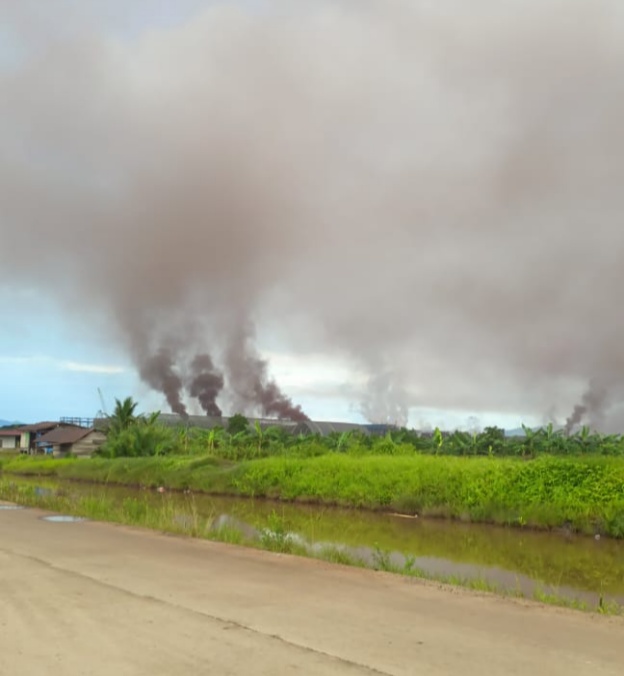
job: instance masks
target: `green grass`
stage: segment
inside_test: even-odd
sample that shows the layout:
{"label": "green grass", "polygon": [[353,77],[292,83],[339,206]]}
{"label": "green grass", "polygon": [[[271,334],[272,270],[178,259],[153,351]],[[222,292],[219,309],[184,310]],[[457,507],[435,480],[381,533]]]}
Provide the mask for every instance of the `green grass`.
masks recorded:
{"label": "green grass", "polygon": [[469,459],[425,456],[403,457],[368,457],[323,456],[305,460],[282,458],[271,458],[241,465],[231,478],[239,494],[288,500],[303,500],[354,507],[390,510],[427,516],[443,516],[471,521],[549,528],[567,525],[572,529],[586,533],[601,533],[616,537],[624,537],[624,462],[620,459],[591,458],[577,459],[543,458],[530,462],[507,459]]}
{"label": "green grass", "polygon": [[172,489],[318,503],[458,519],[467,521],[540,528],[564,527],[578,532],[624,538],[624,459],[595,457],[575,458],[544,457],[531,461],[510,459],[438,457],[422,455],[404,456],[353,456],[333,454],[310,458],[274,457],[250,461],[235,465],[210,457],[156,457],[108,460],[101,459],[81,460],[19,459],[2,461],[3,472],[30,475],[54,476],[64,479],[149,487],[163,486]]}
{"label": "green grass", "polygon": [[22,505],[33,506],[48,510],[97,520],[144,527],[165,531],[196,536],[201,535],[207,518],[198,516],[191,498],[182,510],[179,505],[164,497],[160,505],[156,508],[140,498],[129,497],[120,502],[100,494],[72,496],[52,492],[41,494],[37,492],[35,487],[0,482],[0,498]]}
{"label": "green grass", "polygon": [[161,486],[176,490],[192,489],[196,491],[213,492],[221,490],[227,491],[229,487],[228,476],[232,465],[209,456],[197,457],[170,456],[166,457],[121,458],[112,460],[95,458],[89,460],[38,458],[20,458],[0,463],[0,470],[5,473],[26,476],[46,476],[69,480],[151,488]]}

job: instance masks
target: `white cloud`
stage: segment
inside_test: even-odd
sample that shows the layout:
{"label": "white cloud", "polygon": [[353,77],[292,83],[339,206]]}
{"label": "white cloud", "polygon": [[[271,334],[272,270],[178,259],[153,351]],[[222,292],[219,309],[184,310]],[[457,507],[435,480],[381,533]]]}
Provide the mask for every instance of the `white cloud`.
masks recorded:
{"label": "white cloud", "polygon": [[99,364],[91,364],[68,361],[60,362],[59,366],[64,370],[86,373],[109,374],[118,374],[125,373],[126,369],[120,366]]}
{"label": "white cloud", "polygon": [[2,364],[15,365],[31,363],[38,358],[28,357],[4,356],[0,356],[0,363]]}
{"label": "white cloud", "polygon": [[115,375],[125,373],[126,369],[118,365],[98,364],[94,364],[63,360],[59,360],[48,356],[40,355],[20,356],[4,355],[0,355],[0,364],[29,367],[28,366],[84,373],[105,374]]}

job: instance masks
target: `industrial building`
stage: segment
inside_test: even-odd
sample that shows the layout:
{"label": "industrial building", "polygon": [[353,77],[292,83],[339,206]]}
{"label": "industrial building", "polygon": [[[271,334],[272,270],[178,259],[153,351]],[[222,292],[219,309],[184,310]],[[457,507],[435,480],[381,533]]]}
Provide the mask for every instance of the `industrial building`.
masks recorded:
{"label": "industrial building", "polygon": [[[263,430],[269,427],[280,427],[295,435],[309,435],[318,434],[322,436],[326,436],[332,433],[357,432],[382,435],[398,427],[387,424],[362,424],[346,422],[318,421],[308,421],[296,422],[266,418],[252,418],[247,418],[251,427],[258,423]],[[158,418],[159,422],[168,426],[185,426],[206,429],[217,427],[228,428],[230,417],[213,417],[197,415],[191,415],[185,418],[175,414],[165,414],[161,413]]]}

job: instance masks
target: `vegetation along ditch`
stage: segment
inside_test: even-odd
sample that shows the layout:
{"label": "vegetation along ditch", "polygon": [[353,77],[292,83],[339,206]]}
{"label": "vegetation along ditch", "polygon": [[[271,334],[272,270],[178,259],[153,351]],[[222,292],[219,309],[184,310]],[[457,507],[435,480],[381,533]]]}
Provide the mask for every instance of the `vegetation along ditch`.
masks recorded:
{"label": "vegetation along ditch", "polygon": [[317,457],[278,456],[234,462],[211,455],[77,460],[27,459],[4,460],[0,466],[5,474],[44,475],[66,479],[134,486],[156,487],[201,492],[389,511],[420,517],[446,517],[470,522],[502,524],[521,528],[564,529],[593,536],[624,538],[624,459],[599,457],[565,458],[543,456],[530,461],[502,458],[478,458],[437,457],[419,454],[387,456],[328,453]]}
{"label": "vegetation along ditch", "polygon": [[387,513],[226,497],[100,485],[41,478],[18,478],[6,475],[0,478],[0,499],[93,519],[152,528],[163,531],[262,548],[273,551],[310,556],[342,564],[362,566],[494,592],[604,613],[619,613],[624,603],[624,542],[607,538],[598,539],[578,536],[562,529],[549,533],[432,519],[407,518]]}

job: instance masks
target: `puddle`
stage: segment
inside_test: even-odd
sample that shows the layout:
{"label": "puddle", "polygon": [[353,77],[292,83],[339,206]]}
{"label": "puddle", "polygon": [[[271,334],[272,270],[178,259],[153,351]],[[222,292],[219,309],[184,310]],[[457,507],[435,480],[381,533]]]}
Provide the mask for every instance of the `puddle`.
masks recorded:
{"label": "puddle", "polygon": [[18,505],[0,505],[0,510],[6,510],[4,511],[13,510],[19,510],[24,509],[24,506]]}
{"label": "puddle", "polygon": [[88,520],[86,518],[78,517],[67,515],[54,515],[50,516],[42,517],[42,520],[46,521],[55,522],[83,522]]}

